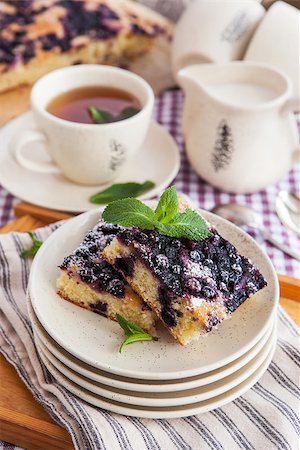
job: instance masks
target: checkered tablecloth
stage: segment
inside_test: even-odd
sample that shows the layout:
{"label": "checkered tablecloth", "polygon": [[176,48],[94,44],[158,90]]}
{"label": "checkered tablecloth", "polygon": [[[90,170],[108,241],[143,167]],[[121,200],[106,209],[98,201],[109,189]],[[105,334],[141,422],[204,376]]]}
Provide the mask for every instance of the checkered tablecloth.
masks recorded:
{"label": "checkered tablecloth", "polygon": [[[265,227],[275,238],[294,248],[300,248],[300,240],[292,231],[288,231],[281,223],[275,212],[275,201],[277,193],[281,190],[299,191],[300,183],[300,164],[295,165],[291,171],[279,183],[269,186],[267,189],[254,194],[238,195],[225,193],[218,191],[199,178],[190,165],[185,154],[183,139],[180,126],[183,100],[182,91],[176,90],[165,93],[156,100],[154,115],[155,119],[165,127],[175,138],[181,152],[181,168],[175,180],[176,188],[180,191],[190,196],[195,205],[208,210],[221,203],[234,202],[252,207],[260,213]],[[266,251],[271,259],[278,273],[285,274],[296,277],[300,277],[300,267],[299,263],[264,241],[258,232],[249,230],[253,236]],[[19,200],[14,197],[0,185],[0,226],[14,219],[13,207]]]}

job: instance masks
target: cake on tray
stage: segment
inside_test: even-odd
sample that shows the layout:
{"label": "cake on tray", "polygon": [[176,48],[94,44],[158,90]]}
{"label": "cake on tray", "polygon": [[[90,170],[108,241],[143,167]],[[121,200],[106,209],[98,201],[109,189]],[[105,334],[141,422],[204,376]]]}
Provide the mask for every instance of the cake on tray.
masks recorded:
{"label": "cake on tray", "polygon": [[211,236],[206,239],[196,241],[165,236],[155,231],[141,230],[137,228],[122,229],[102,252],[102,256],[119,271],[123,274],[130,285],[156,313],[163,323],[180,344],[185,345],[191,341],[209,332],[221,322],[226,319],[250,296],[264,287],[266,282],[260,272],[246,257],[239,255],[235,247],[221,236],[214,228],[210,226]]}
{"label": "cake on tray", "polygon": [[99,221],[92,230],[87,233],[79,247],[70,255],[65,258],[60,267],[61,273],[57,281],[57,292],[63,298],[77,305],[116,321],[116,313],[120,314],[126,319],[137,324],[145,330],[151,333],[155,333],[155,315],[151,310],[131,288],[121,274],[101,257],[101,250],[124,228],[117,225],[112,225]]}
{"label": "cake on tray", "polygon": [[151,10],[128,0],[0,0],[0,92],[13,88],[22,84],[31,84],[44,74],[54,69],[74,64],[107,64],[119,66],[134,71],[146,79],[157,92],[174,85],[170,67],[170,50],[173,27],[170,21]]}

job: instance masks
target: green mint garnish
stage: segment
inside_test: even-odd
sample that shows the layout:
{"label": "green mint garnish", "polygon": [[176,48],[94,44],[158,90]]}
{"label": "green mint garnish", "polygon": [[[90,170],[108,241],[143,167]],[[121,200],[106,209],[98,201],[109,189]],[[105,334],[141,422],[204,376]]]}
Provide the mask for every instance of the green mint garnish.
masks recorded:
{"label": "green mint garnish", "polygon": [[120,346],[119,351],[121,353],[124,347],[129,344],[140,341],[148,341],[157,340],[157,338],[152,336],[144,331],[142,328],[135,324],[126,320],[124,317],[117,313],[116,312],[116,316],[120,326],[121,326],[125,333],[127,337]]}
{"label": "green mint garnish", "polygon": [[208,229],[208,226],[205,220],[195,211],[190,209],[186,209],[183,213],[177,213],[174,218],[174,219],[167,223],[162,223],[160,222],[155,225],[159,233],[172,237],[182,237],[186,238],[190,240],[202,240],[212,235],[211,234]]}
{"label": "green mint garnish", "polygon": [[114,118],[108,111],[100,110],[92,106],[90,106],[89,108],[88,106],[88,111],[90,115],[90,116],[94,123],[99,124],[109,123],[114,121]]}
{"label": "green mint garnish", "polygon": [[119,115],[115,116],[113,116],[110,112],[103,110],[101,110],[93,106],[89,106],[87,109],[90,116],[94,123],[98,124],[102,124],[115,122],[129,118],[133,116],[139,112],[140,110],[134,107],[126,107],[121,111]]}
{"label": "green mint garnish", "polygon": [[178,198],[177,193],[175,187],[171,187],[162,194],[155,211],[155,219],[162,224],[170,222],[174,218],[178,211]]}
{"label": "green mint garnish", "polygon": [[42,241],[38,240],[36,236],[31,232],[28,232],[28,233],[31,238],[33,242],[32,248],[22,251],[20,255],[23,258],[28,258],[26,257],[32,258],[34,257],[39,249],[43,243]]}
{"label": "green mint garnish", "polygon": [[118,224],[127,227],[137,227],[141,229],[153,230],[155,227],[155,215],[153,210],[149,207],[140,201],[134,198],[128,198],[119,200],[109,203],[103,212],[102,216],[104,221],[111,223]]}
{"label": "green mint garnish", "polygon": [[112,202],[108,204],[103,213],[102,217],[107,222],[122,225],[126,227],[136,227],[145,230],[156,230],[161,234],[178,238],[186,238],[190,240],[202,240],[207,238],[212,235],[209,230],[207,222],[197,212],[187,208],[183,213],[178,213],[178,202],[177,193],[175,187],[171,187],[162,194],[155,212],[139,200],[133,198],[129,198]]}
{"label": "green mint garnish", "polygon": [[136,197],[153,188],[156,185],[151,181],[146,181],[143,183],[134,183],[136,182],[122,183],[114,184],[108,188],[103,191],[97,193],[90,197],[90,202],[97,204],[106,204],[113,201],[130,197]]}
{"label": "green mint garnish", "polygon": [[116,121],[126,119],[131,117],[135,115],[141,111],[137,108],[133,107],[125,107],[121,112],[117,118],[115,119]]}

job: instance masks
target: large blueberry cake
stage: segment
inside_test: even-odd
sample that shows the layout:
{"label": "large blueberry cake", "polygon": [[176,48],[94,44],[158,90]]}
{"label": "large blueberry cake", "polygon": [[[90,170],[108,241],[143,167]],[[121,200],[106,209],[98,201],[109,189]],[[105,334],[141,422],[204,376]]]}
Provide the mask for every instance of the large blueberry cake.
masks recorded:
{"label": "large blueberry cake", "polygon": [[127,68],[138,73],[151,83],[156,92],[174,84],[170,70],[170,43],[172,32],[172,25],[168,20],[145,7],[126,0],[0,0],[0,92],[24,84],[31,84],[48,71],[71,64],[90,63],[98,63],[115,65]]}
{"label": "large blueberry cake", "polygon": [[124,275],[129,284],[156,313],[174,337],[183,345],[210,331],[221,322],[226,319],[250,296],[264,287],[266,282],[260,272],[246,257],[239,255],[235,247],[221,236],[215,229],[211,228],[211,236],[201,241],[195,241],[179,238],[164,236],[155,231],[145,231],[135,228],[120,230],[111,242],[104,250],[102,254],[105,259]]}
{"label": "large blueberry cake", "polygon": [[116,313],[120,314],[127,320],[134,322],[147,331],[153,333],[155,329],[155,315],[150,309],[131,288],[121,274],[101,257],[101,252],[106,245],[111,241],[122,228],[117,225],[110,225],[100,221],[96,225],[93,229],[89,231],[77,249],[70,255],[66,257],[60,267],[61,274],[57,282],[57,290],[59,295],[63,298],[94,312],[105,316],[116,321]]}

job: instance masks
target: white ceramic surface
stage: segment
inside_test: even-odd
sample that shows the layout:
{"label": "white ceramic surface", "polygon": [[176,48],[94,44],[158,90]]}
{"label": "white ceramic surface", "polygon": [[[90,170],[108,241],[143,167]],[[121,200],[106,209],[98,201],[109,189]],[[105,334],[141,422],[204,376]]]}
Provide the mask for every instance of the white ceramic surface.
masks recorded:
{"label": "white ceramic surface", "polygon": [[174,38],[172,48],[172,59],[173,73],[176,80],[178,70],[191,64],[206,63],[221,63],[242,58],[248,43],[255,29],[265,14],[265,9],[255,0],[232,1],[216,0],[199,0],[190,3],[176,24]]}
{"label": "white ceramic surface", "polygon": [[122,377],[95,368],[81,361],[66,351],[54,341],[42,327],[35,314],[29,301],[28,308],[31,321],[35,334],[52,355],[61,363],[74,371],[90,380],[115,388],[141,392],[149,392],[153,393],[168,392],[172,392],[189,389],[206,385],[212,383],[230,375],[243,367],[259,353],[269,338],[272,330],[271,325],[257,344],[247,352],[239,358],[231,363],[213,371],[197,376],[175,380],[162,380],[158,381],[152,380],[143,380],[134,378]]}
{"label": "white ceramic surface", "polygon": [[179,346],[168,332],[162,327],[158,327],[159,341],[138,343],[127,347],[121,355],[117,350],[123,338],[123,331],[118,324],[63,300],[56,293],[56,280],[59,274],[58,266],[66,255],[70,254],[79,244],[88,230],[94,225],[99,217],[99,210],[92,210],[67,222],[52,234],[43,245],[34,259],[29,279],[29,293],[35,313],[42,325],[54,340],[69,352],[81,360],[97,368],[123,376],[147,379],[175,379],[197,375],[213,370],[231,362],[245,353],[258,342],[267,331],[277,306],[279,295],[278,280],[270,260],[250,236],[232,224],[210,213],[202,211],[204,217],[214,224],[223,236],[235,244],[239,252],[251,258],[255,265],[259,267],[268,283],[266,287],[238,308],[230,320],[224,321],[220,326],[205,337],[185,347]]}
{"label": "white ceramic surface", "polygon": [[69,380],[56,369],[47,359],[43,354],[40,354],[42,360],[49,371],[53,375],[54,379],[72,393],[87,402],[95,406],[105,409],[109,411],[128,416],[157,419],[164,418],[173,418],[186,417],[210,411],[223,406],[246,392],[260,379],[267,369],[272,359],[276,346],[274,345],[261,366],[248,378],[239,385],[220,395],[207,400],[189,405],[185,405],[172,407],[164,407],[160,408],[136,406],[120,403],[114,400],[108,400],[81,387]]}
{"label": "white ceramic surface", "polygon": [[130,391],[130,383],[126,390],[108,387],[100,383],[94,382],[72,370],[63,364],[48,351],[46,345],[45,347],[36,335],[35,341],[40,350],[47,358],[55,368],[71,381],[95,394],[99,395],[108,399],[127,404],[150,407],[160,407],[185,405],[195,403],[206,400],[226,392],[241,383],[255,372],[259,368],[274,345],[276,340],[276,325],[275,325],[271,336],[260,352],[246,365],[229,376],[213,383],[191,389],[176,391],[169,393],[164,392],[158,393]]}
{"label": "white ceramic surface", "polygon": [[[30,101],[38,131],[26,130],[15,137],[15,153],[17,161],[27,169],[40,173],[61,173],[73,182],[86,185],[92,185],[110,182],[119,175],[126,162],[134,163],[132,158],[140,151],[150,125],[154,101],[154,95],[151,87],[144,79],[124,69],[105,65],[81,64],[74,66],[64,67],[48,73],[39,79],[33,86],[30,97]],[[141,106],[141,110],[133,116],[124,120],[106,124],[87,124],[64,120],[48,112],[47,107],[52,100],[64,93],[88,86],[96,86],[122,89],[137,98]],[[53,162],[47,163],[42,163],[28,157],[24,151],[24,145],[42,141]]]}
{"label": "white ceramic surface", "polygon": [[291,83],[285,75],[271,66],[248,61],[236,61],[225,64],[213,65],[214,64],[193,65],[181,70],[178,75],[179,81],[186,94],[183,116],[183,129],[188,157],[196,172],[209,183],[222,190],[238,193],[256,192],[279,180],[290,168],[294,159],[299,156],[298,130],[293,111],[296,103],[292,97]]}
{"label": "white ceramic surface", "polygon": [[[15,137],[24,130],[33,129],[35,125],[32,113],[28,112],[11,121],[0,130],[0,183],[10,192],[17,197],[34,204],[45,207],[63,211],[80,212],[95,208],[93,204],[89,202],[89,197],[97,192],[106,188],[110,184],[89,187],[72,183],[66,178],[60,175],[50,174],[35,174],[19,165],[13,155]],[[122,172],[114,182],[126,182],[130,181],[143,182],[148,179],[155,183],[155,187],[140,197],[141,199],[150,198],[159,193],[170,184],[178,173],[180,162],[179,150],[174,140],[164,128],[153,121],[141,150],[136,156],[133,163],[127,163]],[[47,160],[47,155],[43,147],[32,145],[28,148],[29,153],[43,161]]]}
{"label": "white ceramic surface", "polygon": [[300,44],[300,10],[282,1],[276,1],[268,10],[265,16],[257,28],[250,42],[244,57],[245,60],[261,62],[270,64],[281,70],[291,79],[293,86],[293,92],[295,96],[300,96],[300,79],[299,66]]}

